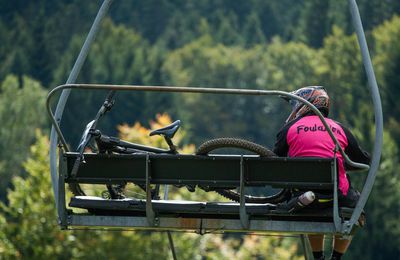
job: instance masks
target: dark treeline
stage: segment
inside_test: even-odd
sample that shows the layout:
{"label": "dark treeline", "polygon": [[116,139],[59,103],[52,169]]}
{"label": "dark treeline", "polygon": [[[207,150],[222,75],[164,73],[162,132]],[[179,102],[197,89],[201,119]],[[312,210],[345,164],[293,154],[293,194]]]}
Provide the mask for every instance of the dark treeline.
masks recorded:
{"label": "dark treeline", "polygon": [[[114,1],[110,13],[111,18],[116,25],[120,24],[133,29],[151,44],[159,44],[169,50],[181,47],[202,35],[205,28],[201,26],[202,22],[206,23],[214,41],[226,45],[250,46],[270,42],[274,36],[279,36],[284,41],[301,41],[312,47],[321,47],[325,37],[331,33],[334,23],[348,33],[353,32],[346,1],[290,0],[272,1],[253,0],[249,1],[209,0],[200,1],[166,0],[150,0],[148,1]],[[32,2],[20,0],[11,1],[1,0],[0,22],[1,41],[0,58],[4,61],[1,66],[0,79],[11,73],[18,75],[27,74],[42,82],[48,88],[56,79],[53,72],[60,62],[60,58],[67,49],[73,36],[86,34],[102,1],[59,1],[41,0]],[[367,31],[378,25],[400,11],[400,2],[393,0],[358,0],[364,25]]]}
{"label": "dark treeline", "polygon": [[[115,1],[110,11],[109,31],[103,32],[92,51],[88,61],[78,80],[80,82],[97,82],[101,83],[162,85],[173,83],[181,86],[182,82],[170,82],[162,69],[167,57],[173,51],[188,45],[205,35],[210,35],[213,47],[219,44],[227,47],[238,46],[246,49],[259,45],[268,45],[277,37],[283,42],[294,42],[303,43],[312,48],[322,48],[325,37],[332,34],[333,25],[337,26],[347,34],[352,32],[347,1],[293,1],[289,0],[279,1],[230,1],[226,0],[212,1],[164,1]],[[64,83],[99,7],[102,1],[52,1],[42,0],[33,2],[19,1],[2,1],[0,12],[0,34],[2,44],[0,48],[0,79],[4,79],[9,73],[19,76],[27,75],[41,82],[45,88],[52,88],[57,85]],[[123,98],[120,102],[129,105],[124,110],[129,111],[129,115],[119,110],[112,116],[114,125],[122,120],[137,120],[144,121],[155,113],[155,108],[174,113],[171,98],[161,95],[140,94]],[[363,1],[358,1],[366,32],[370,30],[400,11],[400,4],[396,1]],[[88,104],[88,114],[94,114],[95,105],[90,98],[80,101],[72,98],[71,103],[83,102]],[[75,118],[78,113],[72,109],[72,115],[67,114],[64,121],[66,125],[76,124],[67,118]],[[75,138],[82,126],[67,131]],[[94,52],[98,52],[105,57],[97,58],[98,54]],[[187,83],[205,84],[203,81]],[[109,126],[107,131],[113,131],[114,127]],[[227,85],[221,79],[221,86]],[[239,86],[232,83],[231,87]],[[119,28],[117,33],[113,28]],[[125,101],[132,98],[132,102]],[[259,135],[253,137],[266,137]]]}
{"label": "dark treeline", "polygon": [[[307,85],[325,85],[332,99],[331,116],[349,126],[366,149],[372,151],[374,128],[373,111],[360,55],[350,18],[347,1],[288,0],[272,1],[259,0],[241,1],[219,0],[153,0],[129,1],[114,1],[78,78],[78,83],[96,83],[191,86],[257,89],[276,89],[288,91]],[[45,96],[48,90],[65,82],[102,1],[59,0],[11,1],[0,0],[0,137],[0,173],[2,180],[0,187],[0,198],[4,201],[13,176],[27,176],[25,162],[29,152],[26,148],[35,141],[35,128],[49,130],[44,105]],[[368,224],[355,240],[348,256],[369,259],[394,259],[399,255],[400,235],[399,216],[400,182],[396,174],[399,164],[400,132],[400,108],[396,102],[400,97],[400,0],[358,0],[359,6],[382,96],[385,122],[385,142],[381,166],[374,190],[367,205]],[[237,136],[249,139],[269,147],[273,145],[276,133],[287,116],[289,108],[284,101],[274,98],[185,94],[148,93],[122,93],[117,93],[115,107],[101,123],[101,130],[109,134],[117,134],[117,124],[140,122],[145,126],[159,113],[167,112],[174,119],[181,119],[187,135],[184,144],[193,143],[197,145],[209,138],[224,136]],[[75,91],[71,94],[61,123],[68,142],[74,148],[87,122],[94,116],[107,93]],[[354,174],[354,183],[359,186],[363,183],[364,176]]]}

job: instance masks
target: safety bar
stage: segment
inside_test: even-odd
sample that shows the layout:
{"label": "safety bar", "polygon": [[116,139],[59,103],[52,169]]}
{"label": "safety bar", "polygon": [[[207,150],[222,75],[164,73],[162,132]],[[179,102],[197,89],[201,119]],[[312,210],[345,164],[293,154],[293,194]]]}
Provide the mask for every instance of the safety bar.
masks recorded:
{"label": "safety bar", "polygon": [[348,165],[356,168],[368,170],[369,169],[369,165],[364,164],[351,161],[349,157],[345,153],[320,111],[312,104],[306,100],[298,96],[284,91],[272,90],[237,89],[221,88],[188,87],[164,86],[147,86],[125,85],[114,85],[92,84],[64,84],[57,87],[50,91],[47,97],[46,104],[47,110],[52,122],[53,126],[57,132],[58,136],[60,137],[61,145],[66,152],[70,152],[66,141],[54,116],[50,106],[50,100],[56,92],[66,89],[81,89],[104,90],[133,91],[146,91],[167,92],[190,93],[202,93],[225,94],[255,95],[283,96],[288,98],[297,100],[310,107],[313,112],[318,116],[325,127],[328,133],[336,145],[339,151]]}

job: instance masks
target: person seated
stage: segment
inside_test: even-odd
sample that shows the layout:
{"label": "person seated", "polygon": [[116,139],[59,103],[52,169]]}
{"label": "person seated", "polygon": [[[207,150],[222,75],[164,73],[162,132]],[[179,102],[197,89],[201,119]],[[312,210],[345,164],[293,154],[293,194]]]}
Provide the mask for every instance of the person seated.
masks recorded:
{"label": "person seated", "polygon": [[[337,151],[335,143],[330,136],[318,115],[313,112],[310,107],[297,100],[289,99],[292,110],[283,127],[278,133],[274,149],[275,154],[282,157],[310,157],[333,158],[335,151],[338,164],[338,201],[340,207],[355,207],[360,195],[358,191],[352,187],[346,171],[346,166],[342,154]],[[340,145],[345,152],[352,161],[368,164],[370,163],[370,155],[360,147],[356,139],[349,129],[338,122],[328,118],[330,106],[330,99],[325,88],[321,86],[307,86],[290,93],[303,98],[315,106],[323,115],[326,121]],[[312,191],[315,196],[307,207],[320,208],[332,207],[333,203],[333,199],[332,194],[325,194],[318,191]],[[310,242],[315,259],[325,259],[323,254],[324,246],[324,235],[309,235],[308,238]],[[341,257],[347,250],[351,241],[351,237],[346,239],[335,236],[333,253],[330,259],[341,259]],[[307,191],[298,190],[293,192],[294,199],[297,199]]]}

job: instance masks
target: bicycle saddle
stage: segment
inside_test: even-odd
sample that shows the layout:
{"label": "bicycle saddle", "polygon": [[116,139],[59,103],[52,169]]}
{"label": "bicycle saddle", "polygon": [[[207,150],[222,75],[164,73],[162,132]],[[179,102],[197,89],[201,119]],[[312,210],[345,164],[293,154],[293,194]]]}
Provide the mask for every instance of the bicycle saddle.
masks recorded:
{"label": "bicycle saddle", "polygon": [[150,136],[157,135],[162,135],[168,138],[172,139],[179,128],[181,123],[181,121],[179,120],[177,120],[171,124],[167,126],[153,131],[149,134]]}

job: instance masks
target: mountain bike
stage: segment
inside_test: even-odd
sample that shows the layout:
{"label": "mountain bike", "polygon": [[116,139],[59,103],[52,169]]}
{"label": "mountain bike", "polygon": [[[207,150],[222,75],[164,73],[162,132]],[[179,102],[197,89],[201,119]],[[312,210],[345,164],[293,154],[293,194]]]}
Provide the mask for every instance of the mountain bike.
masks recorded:
{"label": "mountain bike", "polygon": [[[177,147],[173,142],[173,138],[181,126],[181,121],[177,120],[171,124],[162,128],[150,132],[150,136],[158,135],[162,136],[170,149],[163,149],[125,141],[113,136],[108,136],[102,133],[97,127],[99,120],[111,109],[115,102],[114,96],[116,92],[111,90],[93,120],[88,123],[83,133],[77,148],[78,156],[73,167],[72,172],[76,172],[81,164],[85,162],[84,156],[88,148],[92,153],[107,154],[161,154],[178,155]],[[272,151],[265,147],[250,141],[239,138],[226,137],[209,140],[200,145],[195,154],[199,156],[207,156],[221,151],[240,155],[249,154],[253,156],[268,157],[272,157],[276,156]],[[101,185],[100,194],[103,198],[110,199],[136,198],[140,199],[145,196],[140,193],[146,190],[145,184],[129,183],[122,182],[118,184],[108,184],[104,191],[104,185]],[[248,203],[279,203],[287,199],[289,191],[285,189],[276,190],[268,189],[256,190],[260,188],[248,187],[245,191],[245,201]],[[205,186],[185,185],[189,191],[193,192],[198,188],[208,192],[216,192],[224,197],[237,202],[241,199],[238,187],[232,187],[216,188]],[[94,191],[94,195],[99,195],[99,190],[76,183],[70,183],[69,188],[75,196],[85,196]],[[160,185],[152,185],[151,195],[153,199],[159,199]],[[179,188],[183,188],[183,186],[175,185]]]}

